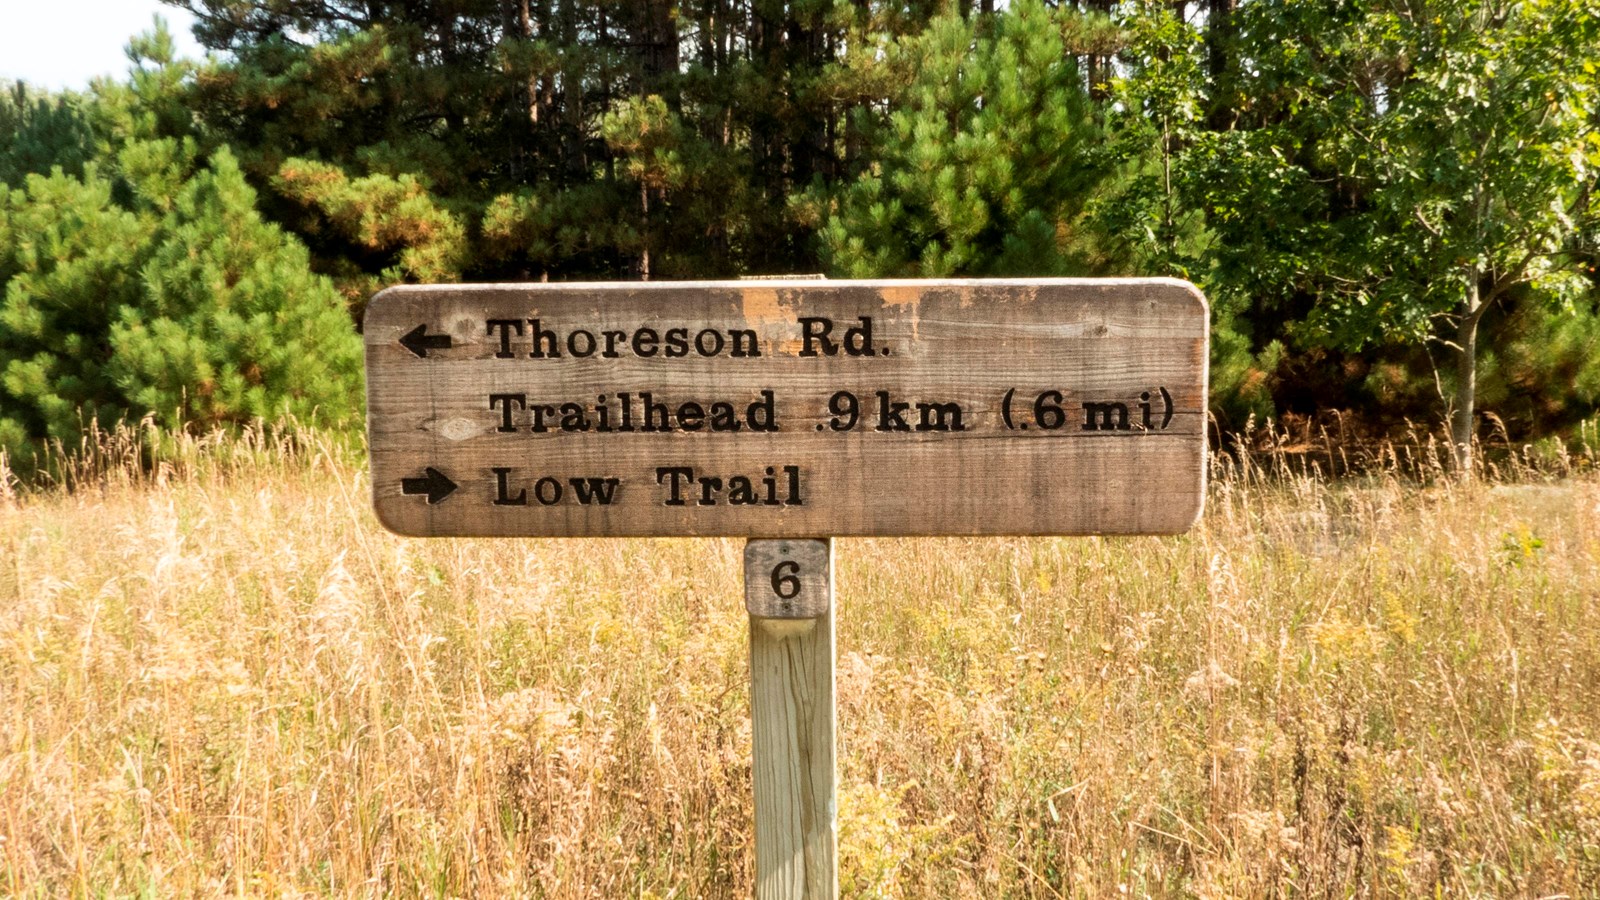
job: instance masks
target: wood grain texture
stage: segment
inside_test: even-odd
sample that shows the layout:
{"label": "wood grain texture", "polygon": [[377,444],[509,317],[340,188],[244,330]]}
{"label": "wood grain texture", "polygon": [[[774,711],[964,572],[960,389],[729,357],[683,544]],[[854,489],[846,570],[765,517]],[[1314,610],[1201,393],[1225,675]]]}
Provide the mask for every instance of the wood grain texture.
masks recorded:
{"label": "wood grain texture", "polygon": [[814,619],[828,612],[832,592],[828,581],[831,571],[829,542],[822,540],[781,539],[748,541],[745,550],[745,592],[747,612],[754,617],[779,619]]}
{"label": "wood grain texture", "polygon": [[762,900],[829,900],[838,897],[835,640],[832,606],[832,541],[818,541],[826,553],[824,614],[807,620],[751,618],[750,665],[757,897]]}
{"label": "wood grain texture", "polygon": [[[366,318],[369,436],[375,508],[387,528],[416,536],[741,536],[1179,533],[1200,514],[1205,466],[1207,311],[1203,297],[1188,283],[1165,279],[899,282],[808,281],[422,286],[391,288],[372,299]],[[654,402],[656,431],[645,431],[645,394]],[[859,421],[848,424],[846,397],[855,398]],[[714,413],[739,431],[712,431]],[[684,354],[672,356],[674,333]]]}

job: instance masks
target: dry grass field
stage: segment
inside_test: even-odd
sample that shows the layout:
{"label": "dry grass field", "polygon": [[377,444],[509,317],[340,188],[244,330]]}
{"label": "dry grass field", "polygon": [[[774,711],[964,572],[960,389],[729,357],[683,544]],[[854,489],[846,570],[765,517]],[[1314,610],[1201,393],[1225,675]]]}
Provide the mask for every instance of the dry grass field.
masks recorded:
{"label": "dry grass field", "polygon": [[[1174,539],[847,540],[838,544],[841,873],[849,897],[1600,897],[1600,479],[1591,474],[1420,485],[1394,475],[1334,482],[1219,464],[1203,525]],[[751,889],[751,803],[745,621],[739,585],[740,542],[723,540],[416,541],[382,533],[368,509],[366,477],[352,453],[255,437],[239,442],[185,442],[153,476],[112,460],[72,491],[0,492],[0,894],[22,896],[746,897]]]}

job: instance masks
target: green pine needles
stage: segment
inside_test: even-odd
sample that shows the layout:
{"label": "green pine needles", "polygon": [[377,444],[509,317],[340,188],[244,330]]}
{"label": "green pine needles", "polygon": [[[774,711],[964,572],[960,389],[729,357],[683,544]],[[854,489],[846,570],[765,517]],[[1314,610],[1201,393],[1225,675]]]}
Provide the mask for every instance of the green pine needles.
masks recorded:
{"label": "green pine needles", "polygon": [[1075,27],[1082,14],[1071,8],[1054,9],[1026,0],[1013,5],[1006,15],[984,20],[948,13],[935,19],[923,33],[893,45],[889,64],[914,72],[901,104],[874,135],[878,156],[873,166],[840,190],[820,231],[821,254],[827,269],[852,277],[983,275],[1068,275],[1093,273],[1093,246],[1082,227],[1087,201],[1111,172],[1095,148],[1105,135],[1094,121],[1076,58],[1063,52],[1062,29]]}
{"label": "green pine needles", "polygon": [[164,426],[208,428],[290,417],[309,423],[349,424],[360,414],[360,349],[344,301],[327,278],[312,273],[307,248],[256,212],[257,198],[228,149],[219,149],[204,166],[194,167],[194,145],[167,139],[132,143],[118,156],[121,171],[113,175],[90,163],[80,179],[57,169],[48,175],[30,174],[21,187],[0,195],[0,368],[0,447],[24,470],[43,440],[71,443],[90,421],[103,427],[151,413]]}

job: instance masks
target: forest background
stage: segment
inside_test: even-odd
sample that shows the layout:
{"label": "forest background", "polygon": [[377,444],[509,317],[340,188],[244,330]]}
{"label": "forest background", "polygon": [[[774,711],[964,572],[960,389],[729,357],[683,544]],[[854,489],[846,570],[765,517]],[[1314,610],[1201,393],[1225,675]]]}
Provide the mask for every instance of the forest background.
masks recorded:
{"label": "forest background", "polygon": [[367,297],[388,284],[412,282],[714,278],[810,271],[846,277],[1173,275],[1196,281],[1213,301],[1212,404],[1219,436],[1287,425],[1290,437],[1354,443],[1414,427],[1449,430],[1462,464],[1473,441],[1562,443],[1599,425],[1600,389],[1600,0],[1219,0],[1072,4],[839,0],[168,0],[195,13],[206,60],[176,59],[164,24],[130,41],[130,75],[55,94],[13,83],[0,96],[0,450],[25,474],[40,449],[133,419],[202,430],[286,417],[352,431],[361,423],[360,320]]}

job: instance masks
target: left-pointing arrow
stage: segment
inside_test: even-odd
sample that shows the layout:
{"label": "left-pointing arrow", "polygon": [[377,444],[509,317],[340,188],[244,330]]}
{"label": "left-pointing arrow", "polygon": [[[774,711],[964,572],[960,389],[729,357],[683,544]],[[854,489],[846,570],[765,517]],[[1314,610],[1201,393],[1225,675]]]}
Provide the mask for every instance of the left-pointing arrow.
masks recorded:
{"label": "left-pointing arrow", "polygon": [[425,323],[418,326],[400,338],[399,342],[418,357],[427,358],[429,349],[449,349],[452,345],[452,340],[449,334],[428,335],[425,331],[427,327]]}
{"label": "left-pointing arrow", "polygon": [[402,493],[406,495],[426,495],[428,504],[435,504],[441,502],[457,489],[457,484],[433,467],[425,467],[424,477],[402,478],[401,484]]}

